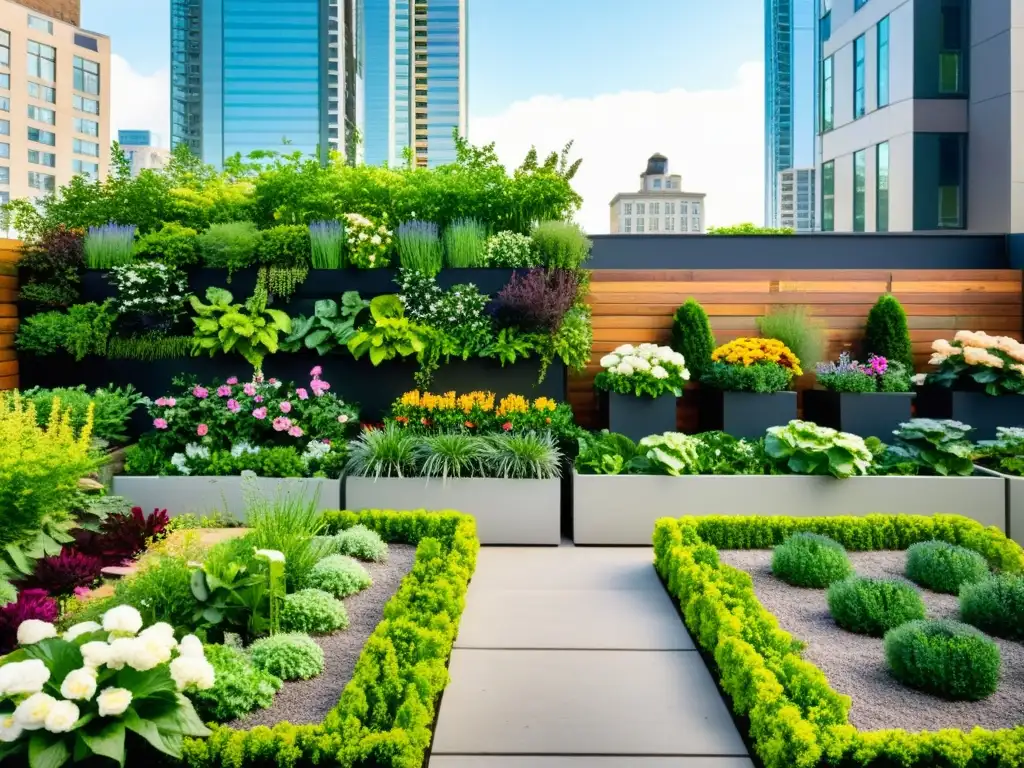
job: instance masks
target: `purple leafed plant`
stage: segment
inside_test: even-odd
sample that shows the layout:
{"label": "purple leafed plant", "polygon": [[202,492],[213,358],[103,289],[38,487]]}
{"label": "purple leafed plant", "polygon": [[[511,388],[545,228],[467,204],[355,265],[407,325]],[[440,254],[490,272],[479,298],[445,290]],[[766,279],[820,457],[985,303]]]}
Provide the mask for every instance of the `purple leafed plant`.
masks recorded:
{"label": "purple leafed plant", "polygon": [[59,555],[42,559],[37,563],[33,576],[25,581],[25,585],[43,590],[55,596],[67,596],[73,594],[76,588],[89,585],[97,579],[104,564],[101,558],[64,547]]}
{"label": "purple leafed plant", "polygon": [[78,551],[101,559],[104,565],[120,565],[143,551],[150,540],[162,538],[169,522],[167,510],[155,510],[146,516],[140,507],[133,507],[130,513],[111,514],[102,522],[100,534],[87,531],[75,531]]}
{"label": "purple leafed plant", "polygon": [[56,600],[41,589],[27,589],[20,592],[16,601],[0,608],[0,656],[9,652],[17,645],[17,628],[23,621],[34,619],[52,623],[56,621],[58,614],[58,605]]}
{"label": "purple leafed plant", "polygon": [[524,274],[516,274],[497,296],[494,306],[495,317],[502,326],[514,326],[524,331],[556,332],[567,312],[572,306],[579,290],[579,280],[575,272],[568,270],[547,270],[535,268]]}

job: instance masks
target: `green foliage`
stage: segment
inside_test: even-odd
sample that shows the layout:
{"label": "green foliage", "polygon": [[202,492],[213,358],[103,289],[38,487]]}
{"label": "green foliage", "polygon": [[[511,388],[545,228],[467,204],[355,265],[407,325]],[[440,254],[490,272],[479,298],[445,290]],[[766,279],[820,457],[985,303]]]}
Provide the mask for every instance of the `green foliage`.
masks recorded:
{"label": "green foliage", "polygon": [[702,384],[717,389],[728,391],[747,391],[763,393],[781,392],[788,388],[792,379],[792,373],[787,369],[779,365],[770,363],[755,363],[748,366],[730,364],[720,361],[710,363],[701,378]]}
{"label": "green foliage", "polygon": [[656,474],[666,474],[672,476],[695,474],[698,468],[699,438],[675,432],[667,432],[661,435],[651,435],[640,440],[638,447],[647,462],[646,471]]}
{"label": "green foliage", "polygon": [[773,549],[772,571],[775,576],[794,586],[819,589],[824,588],[851,575],[853,570],[845,551],[841,545],[828,537],[810,533],[797,533]]}
{"label": "green foliage", "polygon": [[315,349],[319,355],[325,355],[347,344],[357,333],[356,329],[362,312],[370,306],[369,302],[361,299],[357,291],[349,291],[344,293],[339,304],[329,299],[315,301],[313,316],[307,317],[300,317],[293,319],[291,333],[281,343],[281,350],[293,353],[302,349]]}
{"label": "green foliage", "polygon": [[552,339],[554,353],[572,372],[582,372],[590,362],[593,343],[593,328],[590,308],[586,306],[580,306],[569,309],[563,318],[562,322]]}
{"label": "green foliage", "polygon": [[224,289],[212,287],[206,291],[207,304],[203,304],[197,297],[193,296],[189,300],[197,315],[192,319],[195,325],[193,354],[198,355],[206,351],[211,357],[219,353],[235,352],[241,355],[259,372],[265,355],[278,351],[279,335],[291,333],[291,321],[287,314],[279,310],[255,306],[255,302],[251,300],[244,305],[234,304],[232,294]]}
{"label": "green foliage", "polygon": [[758,226],[752,223],[746,222],[740,224],[714,227],[714,226],[707,228],[707,235],[790,235],[794,234],[793,228],[778,228]]}
{"label": "green foliage", "polygon": [[469,268],[485,266],[486,258],[486,244],[487,234],[486,227],[478,221],[471,219],[460,219],[449,224],[444,231],[443,238],[445,262],[446,266],[456,268]]}
{"label": "green foliage", "polygon": [[917,584],[934,591],[952,594],[958,594],[962,586],[981,581],[989,576],[989,569],[985,559],[981,554],[968,548],[941,541],[928,541],[913,544],[907,549],[906,576]]}
{"label": "green foliage", "polygon": [[135,225],[120,226],[111,222],[98,227],[90,227],[84,242],[84,255],[87,266],[91,269],[109,269],[115,266],[125,264],[132,260],[134,252]]}
{"label": "green foliage", "polygon": [[332,544],[333,549],[339,554],[348,556],[371,562],[386,562],[388,555],[388,547],[379,534],[363,525],[356,525],[339,532],[333,537]]}
{"label": "green foliage", "polygon": [[328,221],[312,222],[309,226],[309,230],[311,245],[311,266],[316,269],[337,269],[342,267],[343,252],[346,236],[343,223],[335,220]]}
{"label": "green foliage", "polygon": [[975,462],[994,470],[1015,476],[1024,476],[1024,428],[1012,427],[996,427],[996,440],[979,442],[974,456]]}
{"label": "green foliage", "polygon": [[535,251],[540,264],[551,269],[577,269],[589,258],[592,244],[580,226],[568,221],[543,221],[533,228],[531,235]]}
{"label": "green foliage", "polygon": [[830,584],[827,597],[830,612],[838,625],[851,632],[878,637],[882,637],[887,631],[907,622],[925,618],[925,606],[916,590],[903,582],[892,579],[869,579],[853,576]]}
{"label": "green foliage", "polygon": [[763,449],[759,443],[737,438],[720,431],[713,431],[699,434],[697,448],[697,474],[720,475],[740,475],[763,474],[765,470]]}
{"label": "green foliage", "polygon": [[948,420],[922,419],[918,418],[902,424],[894,431],[895,445],[889,447],[882,458],[882,465],[910,464],[921,474],[945,476],[969,476],[974,472],[973,457],[975,450],[967,436],[972,428],[960,422]]}
{"label": "green foliage", "polygon": [[986,579],[962,585],[959,595],[961,620],[989,634],[1013,640],[1024,640],[1024,576],[1017,574],[996,574]]}
{"label": "green foliage", "polygon": [[88,355],[104,355],[116,316],[109,300],[101,304],[90,303],[73,305],[66,312],[56,311],[45,312],[30,316],[21,323],[16,340],[17,349],[43,356],[65,351],[79,362]]}
{"label": "green foliage", "polygon": [[739,474],[764,474],[764,462],[758,445],[720,432],[708,432],[693,436],[670,432],[644,438],[639,446],[625,436],[605,430],[580,437],[575,465],[580,474],[667,474],[671,475],[694,474],[734,475]]}
{"label": "green foliage", "polygon": [[309,267],[311,259],[311,248],[310,233],[308,227],[300,225],[279,225],[261,232],[256,250],[257,261],[263,265],[279,267]]}
{"label": "green foliage", "polygon": [[324,522],[315,499],[306,499],[300,494],[283,494],[276,498],[269,499],[258,493],[252,493],[246,498],[246,518],[250,531],[245,538],[246,543],[256,550],[267,550],[281,552],[285,557],[288,590],[294,590],[306,584],[313,569],[328,553],[328,547],[316,538],[324,529]]}
{"label": "green foliage", "polygon": [[425,350],[427,336],[424,329],[410,322],[405,316],[402,304],[396,295],[384,295],[375,297],[370,303],[371,325],[360,329],[347,343],[347,347],[357,360],[367,353],[373,366],[378,366],[381,362],[399,357],[420,356]]}
{"label": "green foliage", "polygon": [[873,461],[872,455],[861,437],[804,421],[794,420],[787,425],[769,428],[765,443],[765,453],[776,462],[778,466],[793,474],[814,475],[830,475],[837,478],[847,478],[857,475],[866,475]]}
{"label": "green foliage", "polygon": [[139,238],[135,245],[135,255],[141,259],[159,261],[170,267],[184,269],[197,265],[200,260],[199,236],[196,230],[174,222],[167,222],[159,229]]}
{"label": "green foliage", "polygon": [[869,312],[865,328],[864,352],[887,358],[889,362],[899,362],[911,373],[914,369],[912,347],[906,314],[900,302],[890,294],[885,294],[879,298]]}
{"label": "green foliage", "polygon": [[452,432],[428,436],[419,441],[415,448],[415,461],[419,464],[423,476],[443,479],[480,476],[486,455],[486,446],[477,436],[464,432]]}
{"label": "green foliage", "polygon": [[[440,272],[445,263],[445,250],[440,238],[436,224],[418,221],[401,224],[396,231],[396,242],[401,268],[415,270],[425,275],[433,276]],[[471,253],[463,255],[472,257]],[[452,238],[457,239],[453,233]]]}
{"label": "green foliage", "polygon": [[682,354],[690,371],[699,380],[711,364],[711,355],[715,348],[715,342],[708,316],[701,304],[690,297],[686,302],[677,309],[673,319],[671,347],[676,351]]}
{"label": "green foliage", "polygon": [[285,596],[281,611],[281,629],[286,632],[300,632],[316,634],[330,633],[348,627],[348,617],[344,604],[329,593],[318,589],[305,589]]}
{"label": "green foliage", "polygon": [[490,344],[481,351],[481,356],[494,358],[500,361],[501,365],[513,364],[522,359],[527,359],[537,352],[541,336],[531,333],[523,333],[517,328],[503,328],[495,334]]}
{"label": "green foliage", "polygon": [[275,635],[257,640],[249,649],[252,661],[256,668],[287,681],[309,679],[320,675],[325,668],[324,652],[316,642],[305,633],[287,633]]}
{"label": "green foliage", "polygon": [[267,633],[270,628],[270,616],[271,612],[269,582],[266,564],[253,556],[253,551],[244,539],[234,539],[219,543],[208,552],[202,568],[192,572],[190,586],[195,602],[192,624],[199,635],[212,642],[223,642],[227,633],[237,633],[244,642]]}
{"label": "green foliage", "polygon": [[144,361],[148,362],[158,360],[184,358],[190,355],[193,344],[193,336],[165,336],[161,334],[153,334],[128,338],[113,336],[108,341],[105,354],[107,358],[112,360],[125,359]]}
{"label": "green foliage", "polygon": [[884,643],[887,665],[895,678],[908,686],[954,700],[978,701],[994,693],[998,685],[1001,665],[999,649],[995,642],[973,627],[949,620],[933,621],[922,620],[905,624],[886,633]]}
{"label": "green foliage", "polygon": [[394,424],[386,424],[383,429],[363,430],[359,436],[350,443],[349,457],[346,467],[346,473],[356,476],[377,478],[415,476],[418,468],[416,458],[418,441],[417,436],[398,427]]}
{"label": "green foliage", "polygon": [[578,438],[578,451],[575,461],[575,469],[582,474],[616,475],[629,473],[643,455],[634,442],[624,435],[603,430],[596,433],[588,433]]}
{"label": "green foliage", "polygon": [[306,581],[308,587],[322,590],[340,599],[347,597],[371,586],[373,581],[365,568],[354,559],[345,555],[335,554],[324,558],[317,563],[311,571]]}
{"label": "green foliage", "polygon": [[523,268],[534,266],[535,259],[533,242],[530,237],[512,231],[501,231],[489,237],[486,243],[486,261],[488,266],[498,268]]}
{"label": "green foliage", "polygon": [[757,328],[761,337],[775,339],[786,345],[808,369],[811,364],[824,359],[826,348],[826,340],[823,327],[820,322],[812,318],[807,307],[799,305],[774,307],[767,315],[757,319]]}
{"label": "green foliage", "polygon": [[43,427],[49,422],[55,397],[59,402],[58,407],[60,412],[70,412],[70,424],[77,433],[85,427],[89,414],[89,405],[93,406],[92,436],[111,443],[122,444],[127,440],[128,423],[135,409],[141,403],[141,397],[130,384],[123,388],[98,388],[90,395],[82,384],[78,387],[48,389],[34,388],[23,393],[23,398],[34,405],[38,426]]}
{"label": "green foliage", "polygon": [[242,650],[225,645],[204,645],[206,659],[213,665],[215,673],[215,683],[213,688],[202,691],[192,691],[188,694],[201,717],[205,720],[224,722],[241,718],[254,710],[271,707],[275,693],[282,687],[282,679],[256,666]]}
{"label": "green foliage", "polygon": [[204,266],[211,268],[227,269],[229,273],[251,266],[255,263],[261,239],[261,234],[252,222],[233,222],[213,225],[199,236],[198,243]]}

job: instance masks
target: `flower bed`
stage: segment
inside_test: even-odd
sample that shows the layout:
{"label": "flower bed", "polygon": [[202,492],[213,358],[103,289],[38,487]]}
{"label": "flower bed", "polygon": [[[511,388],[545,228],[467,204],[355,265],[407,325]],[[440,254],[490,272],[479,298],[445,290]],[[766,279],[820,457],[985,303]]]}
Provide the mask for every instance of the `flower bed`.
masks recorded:
{"label": "flower bed", "polygon": [[679,605],[692,636],[717,666],[720,683],[738,716],[748,718],[752,745],[766,768],[810,768],[814,766],[861,766],[895,764],[904,766],[981,765],[1019,753],[1024,746],[1022,729],[923,732],[911,733],[902,730],[860,731],[848,723],[849,699],[832,689],[821,671],[802,657],[800,641],[779,628],[777,621],[758,601],[749,576],[719,562],[717,548],[761,548],[777,545],[797,531],[813,531],[828,535],[850,550],[905,549],[913,543],[937,539],[978,551],[993,569],[1019,573],[1024,567],[1024,554],[1019,545],[973,521],[957,517],[869,516],[862,518],[688,518],[659,520],[654,530],[655,567]]}

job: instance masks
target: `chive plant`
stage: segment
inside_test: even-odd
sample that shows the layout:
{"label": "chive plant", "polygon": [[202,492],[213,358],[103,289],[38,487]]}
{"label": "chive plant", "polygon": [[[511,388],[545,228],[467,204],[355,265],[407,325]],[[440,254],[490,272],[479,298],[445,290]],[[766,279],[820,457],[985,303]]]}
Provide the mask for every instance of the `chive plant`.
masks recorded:
{"label": "chive plant", "polygon": [[448,226],[444,233],[444,242],[447,266],[455,268],[469,268],[486,266],[486,243],[487,235],[486,228],[479,222],[474,219],[459,219]]}
{"label": "chive plant", "polygon": [[337,269],[343,266],[343,248],[345,237],[344,226],[338,221],[314,221],[309,226],[311,245],[311,264],[316,269]]}
{"label": "chive plant", "polygon": [[422,221],[411,221],[400,224],[396,232],[397,245],[400,262],[403,268],[418,271],[431,276],[436,275],[443,267],[443,249],[436,224]]}
{"label": "chive plant", "polygon": [[115,266],[126,263],[132,260],[134,252],[134,244],[136,229],[135,225],[120,225],[112,222],[99,227],[90,227],[84,243],[84,253],[87,266],[93,269],[109,269]]}

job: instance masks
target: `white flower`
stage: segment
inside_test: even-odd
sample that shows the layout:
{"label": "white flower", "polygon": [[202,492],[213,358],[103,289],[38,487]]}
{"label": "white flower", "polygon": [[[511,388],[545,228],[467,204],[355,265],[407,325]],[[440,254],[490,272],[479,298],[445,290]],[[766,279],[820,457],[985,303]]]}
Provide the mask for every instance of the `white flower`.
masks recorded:
{"label": "white flower", "polygon": [[63,698],[71,700],[91,700],[95,694],[97,685],[96,671],[88,666],[69,672],[62,683],[60,691]]}
{"label": "white flower", "polygon": [[923,373],[919,373],[911,377],[911,381],[914,385],[919,386],[924,385],[927,374]]}
{"label": "white flower", "polygon": [[684,368],[681,373],[681,377],[684,381],[688,381],[690,379],[691,375],[689,371],[689,370]]}
{"label": "white flower", "polygon": [[620,357],[613,353],[614,354],[609,354],[601,358],[600,365],[604,368],[608,369],[617,366],[621,361]]}
{"label": "white flower", "polygon": [[657,351],[664,348],[652,343],[642,343],[636,348],[641,352],[652,352]]}
{"label": "white flower", "polygon": [[100,631],[102,627],[99,623],[92,621],[77,623],[64,632],[63,639],[69,642],[84,634]]}
{"label": "white flower", "polygon": [[71,701],[57,701],[52,706],[44,721],[44,726],[46,730],[52,733],[65,733],[70,731],[79,719],[80,715],[79,707]]}
{"label": "white flower", "polygon": [[45,639],[53,638],[57,636],[57,631],[53,624],[35,619],[29,619],[20,624],[17,631],[17,641],[20,646],[29,645],[37,643]]}
{"label": "white flower", "polygon": [[368,237],[366,233],[365,232],[361,232],[360,234],[359,232],[358,239],[361,241],[365,241]]}
{"label": "white flower", "polygon": [[613,371],[619,375],[628,376],[632,375],[634,371],[632,367],[624,362],[618,365]]}
{"label": "white flower", "polygon": [[[149,671],[160,665],[169,661],[171,657],[171,648],[164,643],[162,639],[152,637],[145,639],[140,637],[126,640],[123,653],[123,660],[130,667],[138,671]],[[115,646],[122,640],[115,640]],[[119,649],[115,653],[121,653]]]}
{"label": "white flower", "polygon": [[135,634],[142,628],[143,620],[138,610],[128,605],[121,605],[110,609],[102,616],[102,628],[108,632],[123,632]]}
{"label": "white flower", "polygon": [[654,378],[659,379],[665,379],[669,377],[669,374],[666,369],[659,365],[657,365],[652,368],[651,373]]}
{"label": "white flower", "polygon": [[631,364],[636,371],[645,371],[643,372],[650,371],[651,365],[646,359],[637,358],[635,362]]}
{"label": "white flower", "polygon": [[23,732],[23,728],[16,722],[13,711],[5,713],[0,713],[0,743],[9,743],[17,741],[21,736]]}
{"label": "white flower", "polygon": [[154,640],[160,642],[170,649],[176,648],[177,642],[174,637],[174,628],[169,624],[165,622],[158,622],[143,630],[139,635],[139,639],[146,641]]}
{"label": "white flower", "polygon": [[33,694],[19,705],[16,709],[14,715],[15,722],[24,729],[30,731],[43,729],[45,721],[51,710],[57,702],[52,696],[41,692]]}
{"label": "white flower", "polygon": [[97,699],[98,710],[101,717],[117,716],[123,714],[131,703],[133,697],[131,692],[128,689],[108,687],[103,690],[99,695]]}
{"label": "white flower", "polygon": [[202,643],[196,635],[187,635],[179,642],[178,650],[181,657],[204,658],[204,651]]}
{"label": "white flower", "polygon": [[0,667],[0,697],[36,693],[42,690],[44,684],[49,680],[51,673],[43,661],[36,659],[31,659],[20,662],[13,662]]}
{"label": "white flower", "polygon": [[120,670],[127,664],[129,659],[133,657],[136,652],[135,638],[127,637],[121,637],[112,641],[109,646],[109,655],[104,664],[112,669]]}
{"label": "white flower", "polygon": [[370,242],[374,245],[378,245],[381,243],[381,239],[380,235],[375,234],[370,238]]}
{"label": "white flower", "polygon": [[100,641],[91,641],[84,644],[80,649],[86,666],[95,669],[108,663],[111,658],[111,646],[104,642]]}
{"label": "white flower", "polygon": [[180,656],[170,663],[169,672],[179,691],[183,691],[188,688],[193,686],[200,690],[206,690],[213,687],[215,680],[215,673],[211,664],[204,658],[188,656]]}
{"label": "white flower", "polygon": [[283,553],[277,550],[259,549],[255,551],[255,556],[264,558],[269,561],[274,562],[285,562],[285,557]]}
{"label": "white flower", "polygon": [[614,354],[625,355],[632,355],[635,351],[635,347],[629,344],[625,344],[620,346],[614,350]]}
{"label": "white flower", "polygon": [[337,421],[342,424],[346,424],[349,420],[349,416],[345,414],[341,414],[343,415],[339,415]]}

